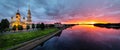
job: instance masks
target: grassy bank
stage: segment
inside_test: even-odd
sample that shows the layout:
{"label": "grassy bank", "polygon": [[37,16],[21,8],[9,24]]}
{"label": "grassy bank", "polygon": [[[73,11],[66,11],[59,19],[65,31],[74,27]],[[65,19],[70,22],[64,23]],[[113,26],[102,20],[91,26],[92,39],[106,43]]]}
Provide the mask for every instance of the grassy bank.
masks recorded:
{"label": "grassy bank", "polygon": [[43,30],[38,30],[29,32],[25,32],[12,34],[0,35],[0,50],[4,50],[11,47],[19,44],[30,40],[38,37],[46,35],[50,33],[58,30],[59,29],[54,28],[51,28]]}

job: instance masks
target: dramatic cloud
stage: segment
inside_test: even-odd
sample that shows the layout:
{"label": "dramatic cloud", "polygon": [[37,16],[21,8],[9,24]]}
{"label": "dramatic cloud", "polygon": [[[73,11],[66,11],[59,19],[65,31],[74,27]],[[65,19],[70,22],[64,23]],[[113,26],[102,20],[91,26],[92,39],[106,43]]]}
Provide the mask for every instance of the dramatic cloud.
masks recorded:
{"label": "dramatic cloud", "polygon": [[31,8],[33,22],[42,22],[51,23],[56,22],[71,23],[77,23],[81,21],[92,20],[97,20],[111,22],[120,22],[120,14],[119,16],[120,12],[120,0],[1,0],[0,5],[0,20],[4,18],[10,19],[10,17],[15,16],[15,14],[18,8],[20,9],[20,14],[21,12],[22,17],[27,17],[28,4],[30,4],[30,10]]}

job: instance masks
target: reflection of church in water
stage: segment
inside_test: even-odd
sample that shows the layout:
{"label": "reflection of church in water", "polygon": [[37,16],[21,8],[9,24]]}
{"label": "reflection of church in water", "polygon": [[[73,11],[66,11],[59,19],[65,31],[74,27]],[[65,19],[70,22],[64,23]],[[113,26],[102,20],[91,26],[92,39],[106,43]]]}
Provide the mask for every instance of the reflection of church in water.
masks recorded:
{"label": "reflection of church in water", "polygon": [[16,15],[13,17],[11,17],[11,21],[10,26],[12,27],[21,25],[23,28],[24,29],[26,29],[28,25],[29,27],[30,25],[30,29],[32,26],[31,13],[30,8],[31,7],[29,7],[27,15],[27,20],[25,17],[21,17],[21,15],[18,8]]}

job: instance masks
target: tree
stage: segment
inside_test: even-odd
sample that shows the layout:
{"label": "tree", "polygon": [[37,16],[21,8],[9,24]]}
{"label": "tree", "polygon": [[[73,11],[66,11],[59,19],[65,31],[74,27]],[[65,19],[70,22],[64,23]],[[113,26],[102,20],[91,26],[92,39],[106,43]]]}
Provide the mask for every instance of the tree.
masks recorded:
{"label": "tree", "polygon": [[23,30],[23,26],[22,25],[18,25],[18,30]]}
{"label": "tree", "polygon": [[1,22],[1,30],[0,28],[1,32],[6,31],[7,27],[8,29],[10,24],[9,21],[6,19],[2,19]]}
{"label": "tree", "polygon": [[40,28],[40,24],[37,24],[36,28],[38,28],[36,29]]}
{"label": "tree", "polygon": [[49,24],[50,29],[51,28],[55,27],[55,25],[53,24]]}
{"label": "tree", "polygon": [[[1,27],[1,22],[0,24],[0,29]],[[1,33],[1,28],[0,31]]]}
{"label": "tree", "polygon": [[0,24],[0,29],[1,27],[1,22]]}
{"label": "tree", "polygon": [[15,24],[12,28],[12,30],[14,30],[15,31],[17,27]]}
{"label": "tree", "polygon": [[35,24],[32,24],[32,28],[34,29],[35,28]]}
{"label": "tree", "polygon": [[40,26],[41,30],[44,30],[45,28],[45,24],[43,23],[42,22]]}
{"label": "tree", "polygon": [[27,30],[31,29],[30,28],[29,24],[28,26],[27,24]]}

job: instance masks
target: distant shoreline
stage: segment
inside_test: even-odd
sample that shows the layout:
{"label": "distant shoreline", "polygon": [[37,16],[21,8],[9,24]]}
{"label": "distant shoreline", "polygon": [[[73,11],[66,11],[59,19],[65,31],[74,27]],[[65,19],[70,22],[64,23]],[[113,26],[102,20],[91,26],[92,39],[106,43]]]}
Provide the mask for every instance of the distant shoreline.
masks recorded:
{"label": "distant shoreline", "polygon": [[120,29],[120,23],[109,23],[105,24],[99,23],[95,23],[97,24],[92,24],[97,27],[107,28]]}

